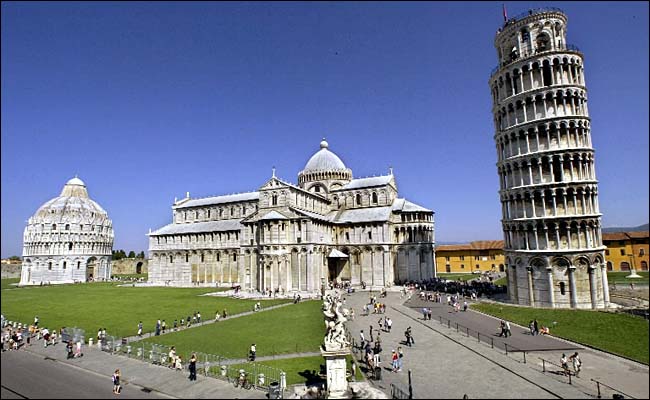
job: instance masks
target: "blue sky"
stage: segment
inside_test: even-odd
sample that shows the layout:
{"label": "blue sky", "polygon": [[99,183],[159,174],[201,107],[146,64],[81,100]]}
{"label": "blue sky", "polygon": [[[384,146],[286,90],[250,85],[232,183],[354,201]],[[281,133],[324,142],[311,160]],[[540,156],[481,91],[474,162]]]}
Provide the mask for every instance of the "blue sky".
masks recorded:
{"label": "blue sky", "polygon": [[[385,174],[393,166],[401,196],[435,211],[437,242],[502,239],[495,143],[488,78],[498,59],[493,43],[496,30],[503,22],[501,2],[409,3],[210,3],[2,2],[1,135],[1,256],[21,255],[23,230],[27,219],[46,201],[59,195],[64,183],[76,174],[86,182],[91,197],[107,210],[115,229],[115,249],[147,250],[147,231],[170,223],[173,197],[199,197],[257,190],[270,176],[274,165],[278,176],[293,183],[323,137],[357,177]],[[505,2],[510,17],[535,7],[558,6],[569,16],[567,42],[577,45],[585,55],[585,70],[603,226],[634,226],[648,222],[648,78],[648,2]]]}

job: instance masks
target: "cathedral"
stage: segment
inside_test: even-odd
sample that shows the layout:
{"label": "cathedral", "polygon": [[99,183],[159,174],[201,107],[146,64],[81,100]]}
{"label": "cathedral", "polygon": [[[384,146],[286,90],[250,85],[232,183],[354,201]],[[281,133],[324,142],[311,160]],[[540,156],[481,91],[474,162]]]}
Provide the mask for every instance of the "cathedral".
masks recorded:
{"label": "cathedral", "polygon": [[185,198],[174,202],[172,209],[172,223],[149,233],[149,282],[158,285],[186,286],[197,285],[233,285],[247,291],[278,290],[282,292],[317,291],[328,282],[348,283],[354,286],[387,287],[404,281],[429,279],[435,276],[434,221],[432,211],[399,197],[395,178],[391,170],[389,175],[354,179],[351,171],[330,149],[324,138],[318,150],[308,161],[298,176],[298,185],[280,179],[274,175],[256,191],[237,194],[203,198]]}

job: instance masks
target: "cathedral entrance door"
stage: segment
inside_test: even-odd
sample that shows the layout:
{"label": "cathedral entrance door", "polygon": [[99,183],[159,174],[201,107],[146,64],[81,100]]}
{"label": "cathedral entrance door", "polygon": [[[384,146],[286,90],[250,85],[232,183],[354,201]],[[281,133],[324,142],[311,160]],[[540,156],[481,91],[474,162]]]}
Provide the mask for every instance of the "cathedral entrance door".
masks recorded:
{"label": "cathedral entrance door", "polygon": [[328,281],[334,281],[338,279],[341,271],[341,269],[339,266],[339,262],[338,258],[335,258],[331,257],[329,258],[328,259]]}

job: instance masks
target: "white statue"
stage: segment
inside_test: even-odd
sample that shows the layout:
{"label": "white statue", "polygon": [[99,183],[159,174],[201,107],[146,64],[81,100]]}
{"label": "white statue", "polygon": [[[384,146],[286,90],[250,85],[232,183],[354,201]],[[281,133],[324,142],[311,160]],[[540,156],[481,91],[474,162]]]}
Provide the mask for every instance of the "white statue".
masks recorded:
{"label": "white statue", "polygon": [[349,347],[350,344],[347,338],[346,332],[344,324],[347,320],[349,313],[347,309],[342,308],[342,302],[339,297],[333,297],[328,294],[324,299],[323,308],[323,312],[325,316],[326,334],[325,333],[324,344],[325,350],[340,350]]}

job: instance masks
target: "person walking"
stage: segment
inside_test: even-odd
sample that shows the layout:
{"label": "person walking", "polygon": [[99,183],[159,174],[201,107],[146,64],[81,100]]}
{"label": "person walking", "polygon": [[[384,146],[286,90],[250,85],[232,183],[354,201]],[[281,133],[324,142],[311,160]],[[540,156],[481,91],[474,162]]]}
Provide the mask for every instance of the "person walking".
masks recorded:
{"label": "person walking", "polygon": [[468,307],[468,304],[466,300],[463,303],[463,311],[466,312]]}
{"label": "person walking", "polygon": [[392,324],[392,319],[388,317],[386,317],[386,322],[387,332],[389,333],[391,332]]}
{"label": "person walking", "polygon": [[528,325],[530,332],[531,336],[534,336],[535,334],[535,330],[533,321],[532,319],[529,323],[529,327]]}
{"label": "person walking", "polygon": [[121,374],[120,369],[116,369],[113,375],[112,374],[113,388],[113,394],[115,394],[119,395],[121,392],[121,387],[120,382]]}
{"label": "person walking", "polygon": [[533,323],[534,331],[533,335],[538,335],[539,333],[539,327],[537,319],[534,319]]}
{"label": "person walking", "polygon": [[507,322],[506,320],[505,325],[506,337],[511,336],[512,336],[510,325],[508,320]]}
{"label": "person walking", "polygon": [[365,338],[363,330],[361,330],[360,333],[360,341],[359,348],[363,349],[365,346]]}
{"label": "person walking", "polygon": [[568,363],[567,359],[566,354],[563,353],[560,360],[564,375],[566,376],[570,374]]}
{"label": "person walking", "polygon": [[169,367],[173,369],[175,367],[176,357],[176,353],[175,348],[173,345],[170,349],[168,356],[169,358]]}
{"label": "person walking", "polygon": [[574,354],[569,357],[569,360],[571,360],[573,365],[574,372],[576,377],[579,377],[579,375],[581,368],[582,363],[577,351]]}
{"label": "person walking", "polygon": [[196,364],[197,360],[195,352],[194,354],[193,352],[189,362],[189,373],[190,371],[189,380],[192,381],[196,381],[197,377],[196,376]]}
{"label": "person walking", "polygon": [[163,319],[161,324],[162,334],[165,334],[166,328],[166,321]]}
{"label": "person walking", "polygon": [[256,345],[257,344],[253,343],[250,348],[250,361],[255,361],[256,357]]}
{"label": "person walking", "polygon": [[401,372],[403,367],[403,364],[404,354],[401,346],[399,346],[397,350],[398,356],[398,368],[397,372]]}
{"label": "person walking", "polygon": [[398,368],[398,362],[399,358],[396,351],[393,349],[391,354],[391,358],[392,372],[397,372]]}
{"label": "person walking", "polygon": [[138,325],[138,329],[137,334],[140,338],[142,335],[143,325],[141,320]]}

